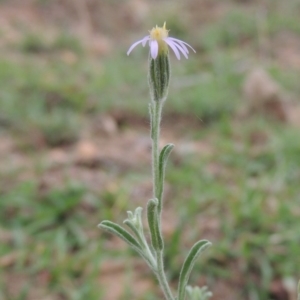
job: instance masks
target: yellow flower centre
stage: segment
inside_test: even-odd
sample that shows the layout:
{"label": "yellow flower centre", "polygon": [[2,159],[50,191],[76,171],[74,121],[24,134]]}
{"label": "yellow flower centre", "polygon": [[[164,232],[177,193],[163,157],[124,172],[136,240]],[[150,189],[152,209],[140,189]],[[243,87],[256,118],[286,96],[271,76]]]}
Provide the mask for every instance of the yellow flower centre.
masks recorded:
{"label": "yellow flower centre", "polygon": [[159,27],[156,25],[150,32],[150,36],[152,40],[156,40],[158,43],[159,49],[159,53],[163,53],[163,52],[167,53],[168,52],[168,48],[167,45],[163,39],[168,37],[168,32],[170,31],[166,29],[166,21],[163,26],[164,27]]}
{"label": "yellow flower centre", "polygon": [[150,32],[150,35],[151,39],[154,39],[158,41],[159,42],[163,40],[163,38],[169,37],[168,36],[168,30],[166,28],[166,24],[165,22],[163,27],[158,27],[156,24],[156,28],[155,26]]}

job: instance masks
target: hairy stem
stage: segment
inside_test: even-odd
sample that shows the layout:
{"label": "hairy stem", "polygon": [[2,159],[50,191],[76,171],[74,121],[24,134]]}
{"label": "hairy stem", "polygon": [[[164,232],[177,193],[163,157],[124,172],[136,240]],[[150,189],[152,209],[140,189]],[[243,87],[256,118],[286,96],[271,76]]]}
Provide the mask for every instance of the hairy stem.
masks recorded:
{"label": "hairy stem", "polygon": [[162,108],[163,104],[162,101],[153,101],[152,104],[152,134],[151,132],[152,138],[152,159],[153,181],[153,190],[154,198],[157,198],[159,202],[159,212],[161,215],[162,203],[162,198],[159,192],[159,179],[160,181],[159,175],[160,177],[159,170],[159,145],[160,125]]}
{"label": "hairy stem", "polygon": [[174,300],[174,298],[171,291],[168,283],[166,277],[164,270],[163,256],[163,252],[161,251],[157,252],[156,251],[157,269],[157,277],[159,281],[160,285],[167,300]]}
{"label": "hairy stem", "polygon": [[[152,148],[152,161],[153,183],[153,190],[154,198],[158,199],[159,202],[158,207],[158,225],[161,230],[161,222],[162,200],[162,196],[160,193],[160,184],[159,161],[159,144],[160,126],[161,116],[163,101],[152,101],[150,109],[151,119],[151,126]],[[156,251],[156,261],[157,269],[155,273],[165,296],[166,300],[174,300],[171,290],[167,281],[166,276],[164,270],[163,255],[163,251]]]}

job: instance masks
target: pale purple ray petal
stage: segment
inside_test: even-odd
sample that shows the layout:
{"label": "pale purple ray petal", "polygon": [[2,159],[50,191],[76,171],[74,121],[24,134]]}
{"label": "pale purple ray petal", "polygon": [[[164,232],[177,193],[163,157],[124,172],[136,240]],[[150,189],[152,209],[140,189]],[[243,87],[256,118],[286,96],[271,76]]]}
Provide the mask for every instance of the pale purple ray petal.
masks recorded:
{"label": "pale purple ray petal", "polygon": [[187,43],[181,40],[175,38],[169,37],[167,38],[177,42],[181,44],[181,43],[187,45],[189,47],[196,53],[195,49]]}
{"label": "pale purple ray petal", "polygon": [[153,59],[157,59],[156,58],[158,54],[158,42],[155,40],[151,40],[150,43],[150,50],[151,56]]}
{"label": "pale purple ray petal", "polygon": [[169,39],[176,43],[181,45],[181,46],[185,51],[188,55],[189,51],[187,47],[186,47],[182,41],[169,37],[167,38]]}
{"label": "pale purple ray petal", "polygon": [[188,55],[187,55],[188,53],[184,48],[182,45],[183,44],[180,44],[174,41],[170,40],[171,43],[184,55],[186,59],[188,59]]}
{"label": "pale purple ray petal", "polygon": [[171,47],[175,54],[178,60],[180,60],[180,54],[173,41],[167,38],[165,38],[164,41]]}
{"label": "pale purple ray petal", "polygon": [[127,55],[129,55],[132,50],[139,44],[142,43],[143,45],[144,46],[146,42],[149,38],[149,36],[147,36],[142,39],[138,41],[131,45],[131,46],[127,52]]}
{"label": "pale purple ray petal", "polygon": [[144,37],[142,44],[144,48],[145,46],[147,41],[150,40],[150,36],[145,36],[147,37]]}

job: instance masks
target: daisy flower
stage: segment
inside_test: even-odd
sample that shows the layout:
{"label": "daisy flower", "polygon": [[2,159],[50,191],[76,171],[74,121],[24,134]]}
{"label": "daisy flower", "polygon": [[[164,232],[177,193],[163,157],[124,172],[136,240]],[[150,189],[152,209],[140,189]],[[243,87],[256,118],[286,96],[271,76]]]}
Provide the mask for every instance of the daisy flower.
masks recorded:
{"label": "daisy flower", "polygon": [[169,30],[166,29],[166,21],[163,27],[158,27],[157,25],[148,33],[151,33],[140,40],[132,44],[127,53],[128,56],[134,48],[139,44],[143,44],[143,48],[149,40],[150,54],[153,59],[157,58],[158,54],[167,53],[168,51],[168,45],[172,49],[178,60],[180,60],[180,53],[184,55],[187,59],[189,52],[188,47],[192,49],[195,53],[196,52],[190,45],[185,42],[175,38],[169,37],[168,34]]}

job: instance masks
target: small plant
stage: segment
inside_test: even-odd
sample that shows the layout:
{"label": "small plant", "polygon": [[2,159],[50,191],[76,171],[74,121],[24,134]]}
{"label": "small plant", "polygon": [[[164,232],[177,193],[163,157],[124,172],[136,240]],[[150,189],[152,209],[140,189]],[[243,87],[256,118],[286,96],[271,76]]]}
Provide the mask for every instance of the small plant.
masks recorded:
{"label": "small plant", "polygon": [[136,208],[134,212],[128,211],[128,218],[123,222],[132,232],[117,224],[107,220],[100,222],[99,227],[118,236],[130,245],[147,263],[157,278],[166,300],[182,300],[186,299],[186,292],[190,300],[207,300],[212,294],[208,291],[206,287],[198,288],[187,287],[188,282],[192,268],[199,256],[211,243],[206,240],[201,240],[195,243],[188,254],[183,264],[179,278],[178,288],[175,297],[167,280],[164,269],[164,241],[161,228],[161,220],[163,209],[163,199],[165,171],[168,158],[174,146],[173,144],[167,144],[160,152],[159,147],[160,124],[163,105],[167,97],[170,78],[169,46],[173,50],[177,58],[180,59],[180,54],[188,58],[189,51],[188,47],[194,51],[192,47],[185,42],[168,36],[168,31],[165,25],[161,28],[157,26],[151,30],[149,35],[134,43],[127,52],[128,56],[133,49],[139,44],[145,46],[148,41],[150,47],[149,62],[148,84],[150,89],[151,101],[149,105],[151,130],[152,148],[153,195],[153,198],[148,201],[147,208],[147,216],[151,239],[151,244],[148,243],[144,231],[142,219],[142,207]]}
{"label": "small plant", "polygon": [[49,51],[48,46],[42,36],[37,34],[38,33],[29,33],[25,35],[21,43],[20,47],[22,51],[26,53],[30,53],[34,54],[43,53]]}
{"label": "small plant", "polygon": [[38,119],[35,124],[41,132],[45,141],[47,145],[54,147],[61,145],[66,145],[71,144],[78,140],[79,136],[78,128],[79,126],[79,118],[76,114],[63,110],[55,109],[49,113],[46,117]]}
{"label": "small plant", "polygon": [[68,32],[64,32],[59,35],[58,35],[54,41],[52,46],[53,50],[70,50],[78,54],[82,53],[83,49],[81,43],[80,45],[80,41],[70,34],[66,33]]}
{"label": "small plant", "polygon": [[190,300],[200,300],[198,299],[204,300],[208,300],[212,295],[212,294],[208,289],[206,286],[200,287],[202,288],[196,287],[187,286],[186,290]]}

